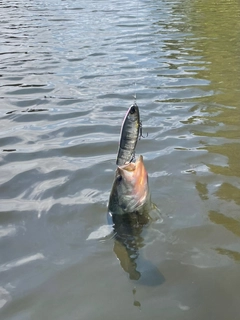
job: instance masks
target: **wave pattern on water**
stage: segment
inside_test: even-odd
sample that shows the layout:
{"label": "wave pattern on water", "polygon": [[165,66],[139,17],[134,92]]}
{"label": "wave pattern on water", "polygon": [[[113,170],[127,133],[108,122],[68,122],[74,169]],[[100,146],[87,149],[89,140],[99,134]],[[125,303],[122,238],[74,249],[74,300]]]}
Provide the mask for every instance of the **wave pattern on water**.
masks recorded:
{"label": "wave pattern on water", "polygon": [[[208,318],[210,310],[216,319],[226,319],[223,306],[232,304],[227,318],[232,318],[239,314],[238,300],[228,298],[239,290],[238,272],[239,254],[239,97],[237,60],[238,52],[233,44],[240,44],[232,22],[239,26],[239,7],[234,0],[228,6],[220,0],[219,6],[213,1],[160,1],[146,0],[122,1],[44,0],[28,1],[16,0],[11,2],[4,0],[0,2],[0,99],[1,103],[0,160],[0,270],[1,277],[0,303],[3,319],[75,319],[80,317],[84,319],[112,319],[113,315],[135,319],[151,318],[184,319],[188,311],[189,318],[199,319]],[[152,226],[152,238],[143,232],[138,240],[141,245],[140,256],[146,255],[164,275],[165,283],[157,288],[147,288],[134,281],[132,291],[113,252],[112,240],[102,242],[86,241],[90,233],[106,223],[106,207],[113,177],[121,123],[127,109],[135,98],[140,108],[144,137],[137,145],[137,154],[143,154],[149,176],[152,198],[165,216],[164,224]],[[223,48],[221,40],[228,41],[227,33],[232,29],[227,51]],[[138,264],[145,271],[148,266],[143,258]],[[143,312],[136,314],[136,306],[141,307]],[[116,295],[114,288],[118,288],[118,300],[114,299]],[[216,51],[224,53],[222,61]],[[218,21],[224,21],[222,29]],[[214,297],[213,306],[208,303]]]}

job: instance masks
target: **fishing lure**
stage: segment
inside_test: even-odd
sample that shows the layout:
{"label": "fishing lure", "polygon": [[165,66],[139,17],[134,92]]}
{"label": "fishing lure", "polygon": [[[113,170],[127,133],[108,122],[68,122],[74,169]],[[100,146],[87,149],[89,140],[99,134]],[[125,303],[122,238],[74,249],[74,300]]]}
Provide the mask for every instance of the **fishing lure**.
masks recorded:
{"label": "fishing lure", "polygon": [[120,139],[118,153],[116,163],[119,167],[127,163],[132,162],[134,158],[136,145],[139,138],[139,133],[142,133],[141,124],[139,110],[139,109],[136,103],[134,103],[128,110],[124,118],[121,129],[120,135]]}

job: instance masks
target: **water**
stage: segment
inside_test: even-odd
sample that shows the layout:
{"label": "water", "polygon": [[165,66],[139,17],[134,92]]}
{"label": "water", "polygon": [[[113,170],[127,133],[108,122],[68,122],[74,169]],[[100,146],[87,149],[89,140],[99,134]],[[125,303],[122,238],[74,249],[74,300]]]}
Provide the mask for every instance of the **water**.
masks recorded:
{"label": "water", "polygon": [[[4,1],[0,1],[0,96],[1,102],[0,165],[0,318],[6,320],[25,319],[147,319],[239,319],[240,279],[240,216],[240,118],[239,114],[240,84],[239,52],[240,8],[238,0],[156,1],[152,0],[120,1],[58,1]],[[132,258],[126,248],[112,239],[104,241],[86,240],[91,233],[106,224],[106,207],[113,178],[121,121],[135,94],[140,109],[144,132],[147,136],[138,143],[137,154],[143,154],[149,177],[152,199],[162,211],[163,223],[155,223],[136,234],[138,250]],[[135,280],[130,279],[132,271],[136,275]],[[129,262],[135,270],[129,271]]]}

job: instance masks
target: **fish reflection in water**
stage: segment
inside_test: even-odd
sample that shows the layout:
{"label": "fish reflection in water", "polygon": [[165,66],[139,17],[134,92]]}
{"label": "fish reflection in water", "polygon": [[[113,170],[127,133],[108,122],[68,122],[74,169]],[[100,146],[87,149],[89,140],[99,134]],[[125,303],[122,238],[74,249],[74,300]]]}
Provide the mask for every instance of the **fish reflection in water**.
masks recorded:
{"label": "fish reflection in water", "polygon": [[132,280],[139,280],[140,283],[146,285],[158,285],[162,284],[165,280],[163,276],[156,266],[152,264],[149,260],[144,259],[140,253],[139,250],[145,246],[144,231],[147,231],[152,219],[147,212],[141,215],[137,212],[135,213],[120,215],[114,215],[111,217],[113,222],[114,234],[114,243],[113,250],[119,260],[121,266],[125,272],[129,274],[129,278]]}

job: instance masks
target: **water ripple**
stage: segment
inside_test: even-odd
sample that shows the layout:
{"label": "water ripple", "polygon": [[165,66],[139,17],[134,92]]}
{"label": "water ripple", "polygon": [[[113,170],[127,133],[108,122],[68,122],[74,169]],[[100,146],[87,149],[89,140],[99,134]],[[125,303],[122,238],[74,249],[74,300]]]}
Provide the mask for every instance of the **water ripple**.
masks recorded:
{"label": "water ripple", "polygon": [[[4,319],[24,318],[45,319],[105,318],[110,319],[117,313],[122,318],[137,316],[132,310],[137,305],[152,318],[159,318],[159,309],[163,318],[183,318],[187,311],[190,318],[203,319],[210,308],[214,318],[222,319],[239,317],[239,301],[233,299],[239,292],[239,251],[238,217],[239,207],[239,94],[238,42],[239,8],[235,1],[172,1],[93,1],[58,0],[26,2],[15,0],[11,3],[0,1],[0,98],[1,102],[0,163],[0,270],[4,276],[0,289],[0,308]],[[142,246],[139,250],[139,257],[148,256],[167,279],[164,285],[151,289],[134,282],[132,308],[129,307],[129,282],[113,252],[113,242],[85,241],[91,232],[106,224],[107,203],[113,179],[121,123],[127,109],[136,100],[140,108],[144,137],[138,142],[136,154],[142,154],[148,171],[152,198],[165,216],[163,225],[154,225],[158,232],[147,234],[147,228],[141,235]],[[114,299],[116,286],[119,294],[117,303]],[[203,292],[199,308],[199,292]],[[225,308],[227,301],[232,308]],[[101,314],[102,310],[108,310],[107,314]]]}
{"label": "water ripple", "polygon": [[0,265],[0,272],[6,271],[11,269],[17,267],[24,265],[33,261],[40,260],[46,258],[40,253],[36,253],[38,254],[34,254],[34,255],[22,258],[16,261],[11,262],[3,265]]}

